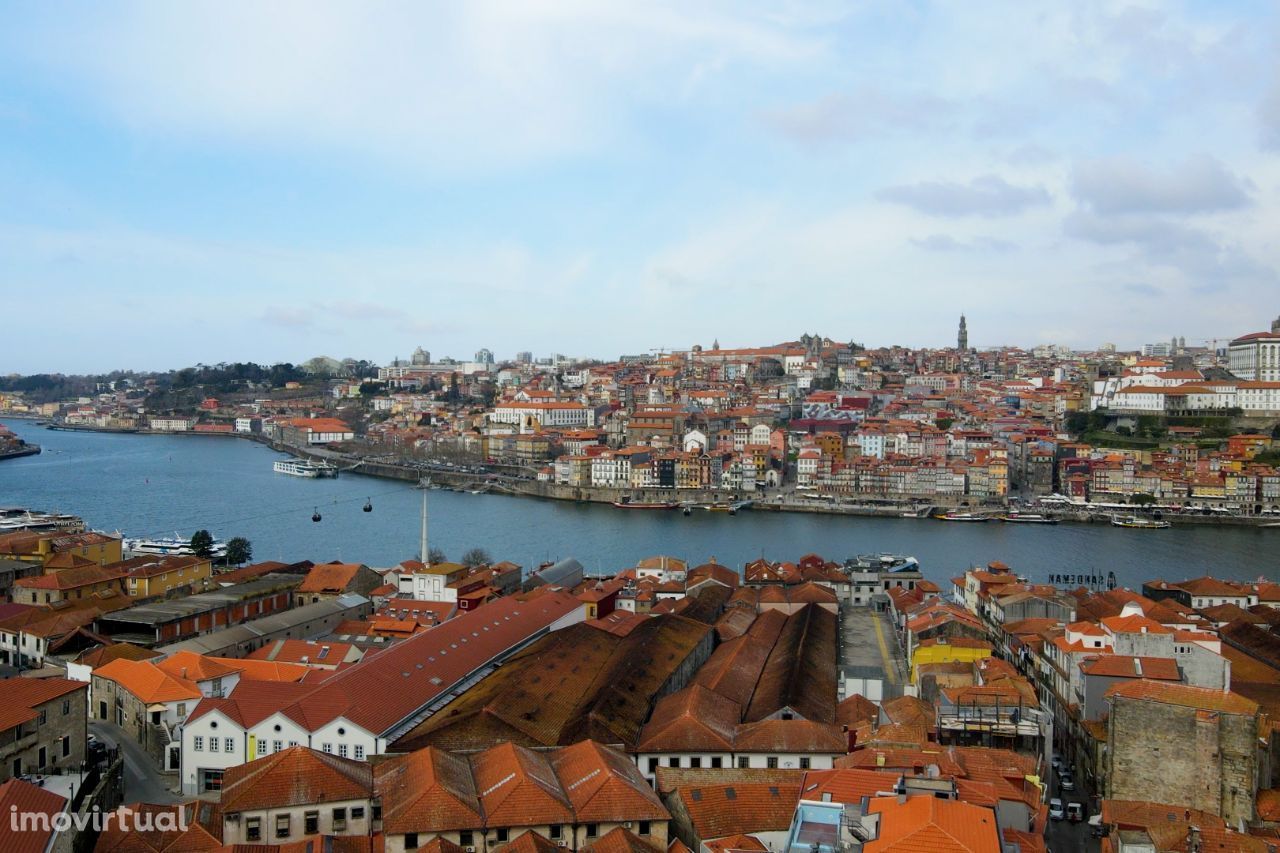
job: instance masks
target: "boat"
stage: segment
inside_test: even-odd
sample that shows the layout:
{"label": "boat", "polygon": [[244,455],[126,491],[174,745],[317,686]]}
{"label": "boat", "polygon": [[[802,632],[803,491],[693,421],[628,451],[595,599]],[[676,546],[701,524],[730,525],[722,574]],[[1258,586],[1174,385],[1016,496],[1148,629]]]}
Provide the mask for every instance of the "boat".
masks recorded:
{"label": "boat", "polygon": [[948,513],[936,515],[935,518],[946,521],[963,522],[985,522],[989,520],[989,516],[977,515],[969,512],[965,512],[957,510],[951,510],[947,512]]}
{"label": "boat", "polygon": [[920,564],[917,558],[906,555],[882,553],[870,555],[858,555],[845,560],[845,568],[849,570],[870,570],[882,572],[920,571]]}
{"label": "boat", "polygon": [[1058,520],[1051,516],[1034,513],[1025,513],[1017,511],[1009,511],[1004,516],[999,516],[999,520],[1006,523],[1045,524],[1057,524]]}
{"label": "boat", "polygon": [[668,510],[676,508],[680,504],[675,501],[654,501],[650,502],[638,501],[634,501],[628,496],[624,496],[617,501],[611,502],[613,506],[620,508],[633,509]]}
{"label": "boat", "polygon": [[305,478],[337,478],[339,469],[335,465],[326,462],[302,459],[277,460],[273,465],[275,473],[282,473]]}
{"label": "boat", "polygon": [[1128,515],[1126,516],[1111,516],[1111,523],[1113,526],[1136,529],[1165,529],[1171,526],[1170,522],[1162,520],[1141,518],[1134,515]]}
{"label": "boat", "polygon": [[69,532],[83,532],[86,528],[84,522],[80,517],[68,514],[50,513],[21,508],[10,508],[0,507],[0,534],[19,531],[44,532],[54,531]]}
{"label": "boat", "polygon": [[[189,540],[176,535],[170,538],[125,539],[122,544],[126,559],[142,555],[167,556],[196,556]],[[210,557],[219,558],[226,555],[227,548],[225,543],[214,540],[211,546]]]}

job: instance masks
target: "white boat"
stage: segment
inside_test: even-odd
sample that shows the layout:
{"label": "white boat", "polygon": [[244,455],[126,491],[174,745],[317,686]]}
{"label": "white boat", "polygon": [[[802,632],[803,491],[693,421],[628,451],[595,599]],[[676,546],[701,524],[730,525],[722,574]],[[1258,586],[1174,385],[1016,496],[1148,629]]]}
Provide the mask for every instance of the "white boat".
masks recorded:
{"label": "white boat", "polygon": [[1032,513],[1025,513],[1014,510],[1012,510],[1004,515],[999,517],[1000,521],[1007,523],[1044,524],[1058,524],[1057,519],[1047,515]]}
{"label": "white boat", "polygon": [[946,521],[961,522],[985,522],[989,520],[989,516],[981,515],[955,510],[951,510],[944,514],[935,515],[935,518]]}
{"label": "white boat", "polygon": [[42,532],[58,531],[69,532],[81,532],[85,530],[84,522],[80,517],[66,514],[49,513],[17,508],[0,508],[0,533],[21,531]]}
{"label": "white boat", "polygon": [[[142,555],[169,556],[194,556],[195,552],[191,545],[190,539],[184,539],[176,535],[172,538],[128,539],[123,540],[123,548],[126,559]],[[225,556],[227,549],[226,544],[215,540],[211,546],[211,557],[218,558]]]}
{"label": "white boat", "polygon": [[326,462],[302,459],[287,459],[274,462],[274,472],[307,478],[338,477],[338,469],[335,465]]}
{"label": "white boat", "polygon": [[1111,524],[1114,526],[1137,529],[1163,529],[1171,527],[1170,522],[1161,520],[1141,518],[1134,515],[1128,515],[1126,516],[1111,516]]}

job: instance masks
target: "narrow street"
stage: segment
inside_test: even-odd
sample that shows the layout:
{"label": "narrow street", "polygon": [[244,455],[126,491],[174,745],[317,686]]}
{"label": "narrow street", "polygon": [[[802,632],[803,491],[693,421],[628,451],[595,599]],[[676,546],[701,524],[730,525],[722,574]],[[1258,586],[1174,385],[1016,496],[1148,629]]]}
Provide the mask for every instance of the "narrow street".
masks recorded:
{"label": "narrow street", "polygon": [[125,734],[120,727],[112,723],[100,721],[89,721],[89,731],[106,745],[120,748],[124,761],[124,803],[145,802],[163,804],[179,802],[182,798],[171,791],[168,784],[178,784],[177,776],[165,777],[140,746]]}

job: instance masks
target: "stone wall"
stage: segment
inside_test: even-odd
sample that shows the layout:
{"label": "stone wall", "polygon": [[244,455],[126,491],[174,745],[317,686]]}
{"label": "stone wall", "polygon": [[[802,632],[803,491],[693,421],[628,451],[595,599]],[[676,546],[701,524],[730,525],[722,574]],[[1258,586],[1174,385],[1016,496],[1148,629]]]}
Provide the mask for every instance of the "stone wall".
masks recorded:
{"label": "stone wall", "polygon": [[1113,697],[1109,722],[1106,796],[1115,799],[1152,801],[1186,806],[1223,816],[1230,823],[1252,820],[1258,768],[1256,716],[1210,711],[1153,701]]}

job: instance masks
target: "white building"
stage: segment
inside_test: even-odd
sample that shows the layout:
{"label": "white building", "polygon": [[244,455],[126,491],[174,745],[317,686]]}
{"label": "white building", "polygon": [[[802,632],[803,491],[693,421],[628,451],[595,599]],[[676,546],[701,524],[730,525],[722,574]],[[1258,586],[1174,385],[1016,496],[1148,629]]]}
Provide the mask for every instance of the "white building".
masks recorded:
{"label": "white building", "polygon": [[1280,319],[1273,323],[1271,332],[1259,332],[1246,335],[1231,341],[1228,348],[1228,370],[1238,378],[1250,381],[1264,381],[1271,382],[1280,381]]}

